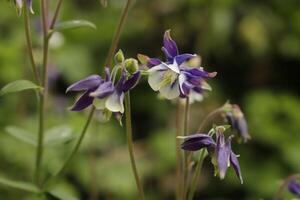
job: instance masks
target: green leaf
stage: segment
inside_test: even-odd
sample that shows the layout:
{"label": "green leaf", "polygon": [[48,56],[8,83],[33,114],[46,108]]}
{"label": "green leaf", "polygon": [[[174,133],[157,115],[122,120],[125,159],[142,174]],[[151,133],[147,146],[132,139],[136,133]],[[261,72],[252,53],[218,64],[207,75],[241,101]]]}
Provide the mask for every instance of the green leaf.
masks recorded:
{"label": "green leaf", "polygon": [[0,91],[0,96],[1,96],[8,93],[12,93],[19,92],[24,90],[35,89],[41,89],[41,87],[37,85],[30,81],[26,80],[19,80],[12,82],[3,87]]}
{"label": "green leaf", "polygon": [[75,138],[72,134],[72,130],[70,127],[63,125],[62,125],[50,129],[46,131],[45,135],[44,144],[45,145],[49,146],[54,145],[65,143],[69,141],[70,141]]}
{"label": "green leaf", "polygon": [[89,27],[95,29],[96,29],[96,25],[93,23],[89,21],[85,20],[72,20],[68,21],[62,22],[56,24],[53,30],[54,31],[61,31],[69,29],[73,29],[83,27]]}
{"label": "green leaf", "polygon": [[36,137],[32,134],[31,134],[25,130],[14,126],[7,126],[5,129],[7,133],[8,133],[12,136],[21,141],[32,145],[37,146],[37,141]]}
{"label": "green leaf", "polygon": [[50,200],[79,200],[78,198],[74,197],[69,194],[66,193],[66,192],[58,190],[51,190],[53,191],[48,191],[46,194],[47,199]]}
{"label": "green leaf", "polygon": [[22,190],[34,193],[40,193],[40,190],[34,185],[30,183],[25,182],[17,181],[10,180],[2,177],[0,177],[0,184],[4,185],[5,186],[13,188]]}

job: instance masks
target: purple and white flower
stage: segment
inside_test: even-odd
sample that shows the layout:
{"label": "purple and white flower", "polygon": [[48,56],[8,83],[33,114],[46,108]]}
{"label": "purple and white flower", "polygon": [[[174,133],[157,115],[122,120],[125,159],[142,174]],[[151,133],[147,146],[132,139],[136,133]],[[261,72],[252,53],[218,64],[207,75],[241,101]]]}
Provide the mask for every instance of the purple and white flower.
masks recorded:
{"label": "purple and white flower", "polygon": [[300,184],[297,182],[293,180],[294,181],[290,181],[288,184],[288,186],[287,186],[289,191],[293,194],[299,198],[300,198]]}
{"label": "purple and white flower", "polygon": [[80,111],[88,107],[93,104],[94,104],[96,108],[102,110],[107,109],[112,112],[117,113],[124,113],[124,107],[123,102],[125,93],[134,87],[135,87],[139,80],[140,76],[140,71],[137,72],[132,75],[126,80],[126,71],[122,70],[120,79],[115,86],[111,79],[110,73],[108,68],[105,68],[105,72],[106,76],[104,80],[99,75],[92,75],[82,80],[75,83],[68,87],[67,92],[72,91],[84,91],[83,95],[78,99],[72,107],[70,111]]}
{"label": "purple and white flower", "polygon": [[166,61],[164,62],[156,58],[147,58],[147,67],[149,68],[148,73],[149,73],[148,82],[151,88],[155,91],[159,91],[162,96],[168,99],[173,99],[179,97],[183,98],[190,97],[191,99],[200,100],[202,99],[203,90],[209,90],[211,89],[206,82],[206,80],[215,76],[216,76],[216,72],[210,73],[206,72],[200,67],[192,67],[188,65],[188,61],[198,58],[196,54],[179,54],[177,46],[175,42],[170,35],[170,30],[165,32],[164,37],[162,51],[165,53]]}
{"label": "purple and white flower", "polygon": [[241,183],[243,183],[242,174],[241,176],[241,171],[237,157],[237,155],[233,152],[231,148],[231,144],[232,136],[230,136],[226,141],[224,134],[218,131],[217,130],[216,143],[214,140],[211,135],[201,134],[196,134],[188,136],[180,137],[178,138],[183,138],[186,140],[182,143],[181,147],[183,150],[190,151],[197,151],[201,149],[206,148],[214,160],[216,160],[216,163],[212,163],[217,166],[218,173],[220,178],[224,180],[228,167],[232,166],[237,176],[240,180]]}

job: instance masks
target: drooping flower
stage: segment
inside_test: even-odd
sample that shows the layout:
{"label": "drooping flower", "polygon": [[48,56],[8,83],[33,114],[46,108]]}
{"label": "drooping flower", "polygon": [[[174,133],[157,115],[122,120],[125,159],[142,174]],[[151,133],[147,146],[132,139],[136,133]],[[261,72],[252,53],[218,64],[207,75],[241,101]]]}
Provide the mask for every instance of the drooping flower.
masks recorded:
{"label": "drooping flower", "polygon": [[210,90],[210,88],[206,82],[206,80],[215,76],[216,72],[211,73],[205,72],[202,67],[196,66],[191,66],[187,63],[193,59],[197,59],[198,55],[185,53],[180,55],[175,41],[170,37],[170,30],[167,30],[164,35],[162,51],[164,52],[166,59],[165,63],[159,59],[155,58],[150,58],[146,56],[140,54],[139,57],[143,59],[146,63],[147,67],[149,68],[148,73],[149,73],[148,82],[151,88],[155,91],[159,91],[162,96],[168,99],[173,99],[178,97],[185,98],[188,96],[194,98],[192,99],[200,100],[202,96],[203,90]]}
{"label": "drooping flower", "polygon": [[240,136],[242,138],[243,142],[247,142],[251,137],[248,132],[248,128],[246,120],[239,106],[235,104],[232,104],[226,103],[224,107],[225,113],[226,118],[228,122],[232,127],[232,128],[236,130]]}
{"label": "drooping flower", "polygon": [[117,112],[124,113],[123,99],[124,101],[124,93],[128,91],[134,87],[137,83],[140,77],[140,73],[139,71],[134,74],[126,81],[126,74],[125,70],[122,70],[120,79],[115,86],[111,79],[110,73],[108,68],[105,68],[105,72],[106,76],[104,80],[99,75],[92,75],[82,80],[75,83],[68,87],[67,92],[72,91],[84,91],[83,95],[78,99],[72,107],[70,111],[80,111],[88,107],[93,104],[95,105],[97,109],[101,109],[102,110],[107,109],[112,112]]}
{"label": "drooping flower", "polygon": [[288,184],[288,190],[293,194],[299,198],[300,198],[300,184],[294,180],[292,182],[291,180]]}
{"label": "drooping flower", "polygon": [[29,11],[30,11],[33,15],[34,13],[32,6],[32,0],[13,0],[13,3],[16,8],[18,15],[19,16],[21,16],[22,12],[23,12],[24,2],[26,2],[26,5]]}
{"label": "drooping flower", "polygon": [[181,146],[182,149],[188,151],[196,151],[201,149],[206,148],[212,158],[216,163],[213,162],[214,166],[215,165],[220,178],[224,180],[228,167],[232,166],[237,176],[240,180],[241,183],[243,183],[242,174],[241,176],[241,171],[237,157],[237,155],[233,152],[231,148],[231,144],[232,136],[230,136],[226,141],[223,133],[219,131],[217,131],[216,142],[214,140],[211,136],[204,134],[196,134],[188,136],[183,137],[179,137],[185,139]]}

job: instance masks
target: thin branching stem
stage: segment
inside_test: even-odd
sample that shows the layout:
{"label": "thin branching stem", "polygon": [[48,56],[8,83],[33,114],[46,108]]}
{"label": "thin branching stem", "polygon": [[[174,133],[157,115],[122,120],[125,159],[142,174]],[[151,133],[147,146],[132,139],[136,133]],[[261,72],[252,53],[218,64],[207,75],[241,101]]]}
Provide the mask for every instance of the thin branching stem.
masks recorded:
{"label": "thin branching stem", "polygon": [[[188,152],[185,152],[184,150],[183,155],[184,159],[183,168],[183,180],[182,197],[183,195],[182,199],[186,199],[187,190],[188,186],[188,179],[189,169],[188,164],[189,166],[188,159]],[[183,136],[187,136],[189,131],[189,116],[190,110],[189,97],[187,97],[185,102],[184,115],[184,121]]]}
{"label": "thin branching stem", "polygon": [[180,140],[177,139],[178,136],[181,136],[182,130],[181,117],[182,110],[183,106],[181,105],[180,101],[177,102],[176,121],[176,160],[176,196],[176,200],[181,200],[182,196],[182,190],[181,190],[183,182],[182,179],[182,157],[180,145]]}
{"label": "thin branching stem", "polygon": [[57,20],[60,10],[63,0],[58,0],[58,1],[55,12],[50,25],[50,29],[53,29]]}

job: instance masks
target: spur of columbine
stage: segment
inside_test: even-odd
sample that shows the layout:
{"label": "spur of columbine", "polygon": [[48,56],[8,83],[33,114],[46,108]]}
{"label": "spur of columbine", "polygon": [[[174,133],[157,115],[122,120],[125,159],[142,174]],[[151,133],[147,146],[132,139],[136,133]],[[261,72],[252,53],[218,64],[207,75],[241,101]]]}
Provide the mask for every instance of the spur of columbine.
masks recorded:
{"label": "spur of columbine", "polygon": [[167,30],[164,35],[162,51],[164,52],[166,59],[165,63],[159,59],[155,58],[150,58],[147,56],[140,54],[138,56],[139,60],[149,68],[147,71],[149,76],[148,77],[148,82],[151,88],[155,91],[159,91],[162,96],[168,99],[173,99],[179,97],[183,98],[190,97],[190,100],[201,100],[202,96],[203,90],[211,90],[211,88],[206,82],[207,79],[212,78],[216,76],[216,72],[210,73],[204,71],[202,67],[199,67],[200,63],[200,57],[195,54],[179,54],[177,46],[175,42],[170,35],[170,30]]}
{"label": "spur of columbine", "polygon": [[219,126],[215,128],[211,131],[216,133],[216,140],[210,135],[200,133],[188,136],[178,137],[186,139],[181,146],[182,149],[188,151],[197,151],[201,149],[205,148],[211,157],[212,163],[215,167],[216,171],[216,175],[217,173],[221,179],[224,179],[227,171],[228,167],[232,166],[235,172],[241,183],[243,183],[240,166],[238,161],[237,156],[232,150],[231,145],[232,136],[229,136],[226,141],[224,136],[225,126]]}
{"label": "spur of columbine", "polygon": [[93,104],[94,104],[97,109],[104,110],[106,109],[114,113],[124,113],[124,104],[123,106],[124,94],[131,89],[135,87],[139,80],[140,76],[140,70],[129,76],[125,69],[121,69],[121,75],[117,83],[114,85],[108,68],[105,68],[105,79],[103,79],[98,75],[92,75],[88,77],[73,84],[67,88],[66,92],[75,91],[82,91],[84,92],[69,110],[74,111],[80,111],[88,107]]}

